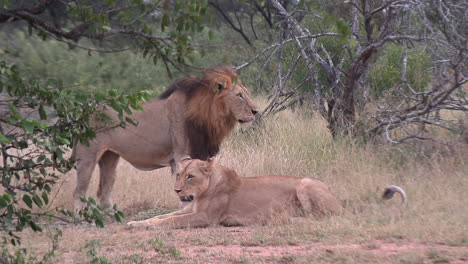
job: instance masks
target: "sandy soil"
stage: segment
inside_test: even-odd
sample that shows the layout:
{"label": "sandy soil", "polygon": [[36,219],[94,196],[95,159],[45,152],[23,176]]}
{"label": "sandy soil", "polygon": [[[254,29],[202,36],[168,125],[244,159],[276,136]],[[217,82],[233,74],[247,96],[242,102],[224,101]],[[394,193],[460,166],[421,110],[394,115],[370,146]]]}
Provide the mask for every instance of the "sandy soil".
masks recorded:
{"label": "sandy soil", "polygon": [[[163,230],[148,228],[128,228],[122,225],[112,224],[103,229],[87,226],[65,226],[57,258],[60,263],[91,263],[92,257],[89,252],[94,251],[96,256],[102,256],[111,263],[453,263],[457,264],[468,263],[468,247],[421,243],[412,241],[369,240],[358,242],[352,238],[344,238],[339,241],[321,241],[312,237],[305,238],[295,241],[289,241],[267,236],[258,238],[258,227],[212,227],[201,229]],[[30,245],[37,250],[42,251],[47,243],[46,235],[33,234],[35,243]],[[94,241],[97,247],[90,247],[90,241]]]}

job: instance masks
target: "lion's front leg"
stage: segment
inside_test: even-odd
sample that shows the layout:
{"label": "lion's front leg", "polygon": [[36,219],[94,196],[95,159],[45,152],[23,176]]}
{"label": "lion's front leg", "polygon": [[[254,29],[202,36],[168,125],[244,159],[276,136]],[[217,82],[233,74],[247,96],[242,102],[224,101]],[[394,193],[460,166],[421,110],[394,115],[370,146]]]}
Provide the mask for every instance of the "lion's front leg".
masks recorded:
{"label": "lion's front leg", "polygon": [[175,215],[169,216],[165,218],[152,218],[147,220],[141,221],[133,221],[126,224],[132,226],[164,226],[172,228],[200,227],[205,227],[211,224],[208,220],[206,213],[188,213],[190,214]]}

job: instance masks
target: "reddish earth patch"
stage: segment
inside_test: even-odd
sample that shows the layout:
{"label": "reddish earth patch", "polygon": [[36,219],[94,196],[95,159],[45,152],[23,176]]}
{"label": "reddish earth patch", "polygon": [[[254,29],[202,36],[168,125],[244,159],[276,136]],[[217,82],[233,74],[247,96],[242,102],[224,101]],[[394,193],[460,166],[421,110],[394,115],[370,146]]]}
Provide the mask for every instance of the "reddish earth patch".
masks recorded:
{"label": "reddish earth patch", "polygon": [[[274,263],[279,260],[289,256],[306,255],[310,255],[316,253],[325,253],[331,255],[338,253],[355,252],[368,252],[376,255],[385,256],[398,255],[396,254],[407,252],[424,254],[424,253],[432,250],[445,251],[452,253],[456,251],[463,251],[468,252],[468,248],[456,247],[442,245],[420,244],[412,242],[400,243],[381,243],[376,240],[370,244],[377,244],[377,248],[369,247],[367,243],[363,245],[350,243],[338,244],[314,243],[302,245],[266,246],[219,245],[210,247],[202,246],[191,246],[182,248],[183,255],[191,259],[198,259],[201,252],[209,251],[214,255],[228,255],[230,260],[237,259],[266,259],[265,263],[270,263],[269,258]],[[454,263],[459,264],[464,263],[468,263],[468,259],[457,259],[446,263]],[[440,264],[445,262],[436,262]],[[294,260],[292,263],[296,263]]]}
{"label": "reddish earth patch", "polygon": [[[300,239],[292,242],[275,236],[275,232],[264,234],[259,239],[258,234],[260,227],[213,227],[201,229],[166,230],[137,228],[129,229],[120,225],[110,225],[103,229],[98,229],[87,226],[64,227],[63,232],[63,237],[59,251],[60,263],[76,263],[91,262],[86,255],[88,241],[99,241],[99,247],[97,255],[104,257],[112,263],[364,263],[452,263],[457,264],[468,263],[468,246],[451,246],[435,244],[428,244],[401,240],[397,242],[376,240],[366,240],[360,243],[352,238],[343,238],[338,243],[325,240],[319,241],[313,237]],[[36,245],[43,237],[34,238]],[[262,232],[267,232],[271,229],[264,226]]]}

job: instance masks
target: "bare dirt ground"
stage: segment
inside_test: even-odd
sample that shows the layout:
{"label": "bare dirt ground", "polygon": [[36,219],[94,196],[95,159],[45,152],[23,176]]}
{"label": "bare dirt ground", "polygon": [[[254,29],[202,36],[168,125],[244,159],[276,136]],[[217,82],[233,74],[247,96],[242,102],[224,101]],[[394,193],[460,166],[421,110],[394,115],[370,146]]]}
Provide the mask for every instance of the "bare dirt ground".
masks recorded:
{"label": "bare dirt ground", "polygon": [[[338,239],[325,239],[308,234],[299,235],[293,231],[289,235],[287,230],[297,230],[297,226],[291,224],[250,227],[225,227],[217,226],[200,229],[165,230],[150,228],[128,228],[124,225],[114,224],[109,225],[102,230],[88,225],[64,227],[62,240],[55,259],[59,263],[454,263],[459,264],[468,262],[468,246],[453,246],[412,241],[405,239],[359,239],[355,237],[342,237]],[[43,251],[40,245],[44,246],[48,238],[44,235],[32,234],[39,237],[32,239],[38,243],[29,246],[39,251]]]}

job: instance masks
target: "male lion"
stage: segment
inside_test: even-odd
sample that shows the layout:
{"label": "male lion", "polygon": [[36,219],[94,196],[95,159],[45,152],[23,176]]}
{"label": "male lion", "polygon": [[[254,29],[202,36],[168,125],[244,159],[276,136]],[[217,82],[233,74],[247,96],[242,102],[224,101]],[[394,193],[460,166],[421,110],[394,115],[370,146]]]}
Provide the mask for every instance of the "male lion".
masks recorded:
{"label": "male lion", "polygon": [[275,176],[242,178],[238,176],[234,170],[222,166],[210,161],[186,158],[180,161],[174,190],[182,201],[192,201],[188,206],[176,212],[159,216],[147,220],[128,222],[129,226],[167,226],[175,228],[192,227],[202,227],[214,224],[229,226],[260,224],[265,224],[274,216],[279,214],[306,213],[317,215],[333,215],[342,213],[342,208],[339,202],[329,191],[327,186],[320,181],[307,178],[300,178],[289,176]]}
{"label": "male lion", "polygon": [[[137,126],[110,129],[97,133],[96,138],[87,146],[76,144],[73,151],[77,164],[77,185],[74,192],[75,210],[81,209],[80,197],[85,196],[93,170],[98,162],[100,169],[100,180],[98,192],[98,196],[102,205],[107,208],[112,205],[111,193],[115,179],[115,169],[121,156],[135,167],[141,170],[152,170],[167,166],[171,166],[173,174],[177,171],[177,164],[181,156],[189,155],[198,159],[205,160],[218,153],[221,142],[232,130],[237,122],[245,126],[252,123],[257,112],[256,107],[249,95],[248,91],[232,68],[227,65],[207,70],[202,79],[191,76],[180,80],[171,85],[167,90],[160,95],[158,100],[145,104],[143,112],[136,112],[129,116],[138,122]],[[115,112],[105,111],[108,116],[115,117]],[[103,124],[96,121],[98,126]]]}

